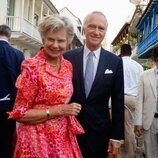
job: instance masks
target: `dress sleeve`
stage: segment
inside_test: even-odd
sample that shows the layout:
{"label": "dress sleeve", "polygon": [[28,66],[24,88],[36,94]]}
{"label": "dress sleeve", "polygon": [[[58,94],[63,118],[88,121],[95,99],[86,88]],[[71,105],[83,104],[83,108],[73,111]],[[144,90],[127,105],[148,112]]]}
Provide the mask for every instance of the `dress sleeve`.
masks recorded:
{"label": "dress sleeve", "polygon": [[37,72],[35,67],[31,67],[29,64],[29,61],[24,61],[22,65],[22,71],[18,78],[16,82],[16,86],[18,90],[13,110],[12,112],[8,112],[8,113],[10,116],[10,118],[17,119],[23,117],[29,109],[31,109],[33,105],[35,99],[38,91],[37,76]]}

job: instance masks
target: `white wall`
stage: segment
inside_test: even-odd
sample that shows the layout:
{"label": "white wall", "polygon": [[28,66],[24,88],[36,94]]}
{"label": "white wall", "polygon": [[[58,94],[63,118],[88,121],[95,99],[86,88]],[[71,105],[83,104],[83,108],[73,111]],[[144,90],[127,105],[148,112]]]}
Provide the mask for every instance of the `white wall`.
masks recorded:
{"label": "white wall", "polygon": [[75,33],[80,41],[83,42],[83,39],[82,34],[79,30],[78,27],[81,27],[81,23],[78,18],[73,15],[67,8],[65,8],[61,10],[60,13],[62,15],[68,17],[71,21],[74,27],[75,31]]}
{"label": "white wall", "polygon": [[71,14],[68,10],[64,8],[60,13],[60,14],[69,18],[73,24],[75,29],[75,33],[77,33],[77,26],[79,26],[78,23],[77,19],[78,21],[78,19]]}
{"label": "white wall", "polygon": [[0,0],[0,24],[5,24],[5,19],[7,12],[7,0]]}

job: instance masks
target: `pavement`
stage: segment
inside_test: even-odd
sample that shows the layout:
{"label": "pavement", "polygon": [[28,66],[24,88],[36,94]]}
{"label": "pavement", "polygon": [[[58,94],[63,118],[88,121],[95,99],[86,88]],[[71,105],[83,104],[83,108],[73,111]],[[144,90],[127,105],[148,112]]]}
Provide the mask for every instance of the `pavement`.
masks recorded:
{"label": "pavement", "polygon": [[[144,147],[138,147],[136,148],[135,157],[133,158],[145,158],[144,151]],[[118,158],[125,158],[125,155],[124,146],[122,145],[120,150]]]}

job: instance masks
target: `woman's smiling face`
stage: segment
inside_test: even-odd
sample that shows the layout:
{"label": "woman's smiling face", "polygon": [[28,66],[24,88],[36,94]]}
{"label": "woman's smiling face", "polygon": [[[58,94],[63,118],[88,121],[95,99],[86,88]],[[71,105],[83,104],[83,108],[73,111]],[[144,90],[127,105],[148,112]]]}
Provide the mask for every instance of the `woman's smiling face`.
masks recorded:
{"label": "woman's smiling face", "polygon": [[48,31],[43,38],[44,50],[44,52],[47,58],[56,58],[65,52],[68,43],[67,42],[67,34],[65,29],[61,29],[56,31],[51,32],[53,31]]}

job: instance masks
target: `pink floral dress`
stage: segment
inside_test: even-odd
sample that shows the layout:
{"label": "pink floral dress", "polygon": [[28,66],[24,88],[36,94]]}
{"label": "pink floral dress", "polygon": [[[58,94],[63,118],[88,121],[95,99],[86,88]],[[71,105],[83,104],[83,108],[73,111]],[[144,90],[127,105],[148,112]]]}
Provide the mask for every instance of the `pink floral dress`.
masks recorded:
{"label": "pink floral dress", "polygon": [[[18,91],[13,111],[9,113],[11,118],[16,119],[23,117],[29,109],[45,109],[52,106],[59,106],[61,104],[68,103],[72,94],[73,90],[72,83],[72,65],[66,60],[61,56],[60,58],[61,62],[61,66],[58,74],[53,73],[53,69],[47,62],[42,49],[36,56],[30,59],[25,60],[22,64],[22,73],[18,78],[16,84]],[[66,116],[62,116],[43,122],[45,123],[33,124],[19,123],[19,126],[17,130],[17,141],[15,150],[14,154],[14,158],[82,158],[81,153],[76,140],[76,134],[80,134],[84,133],[82,128],[74,116],[64,117]]]}

